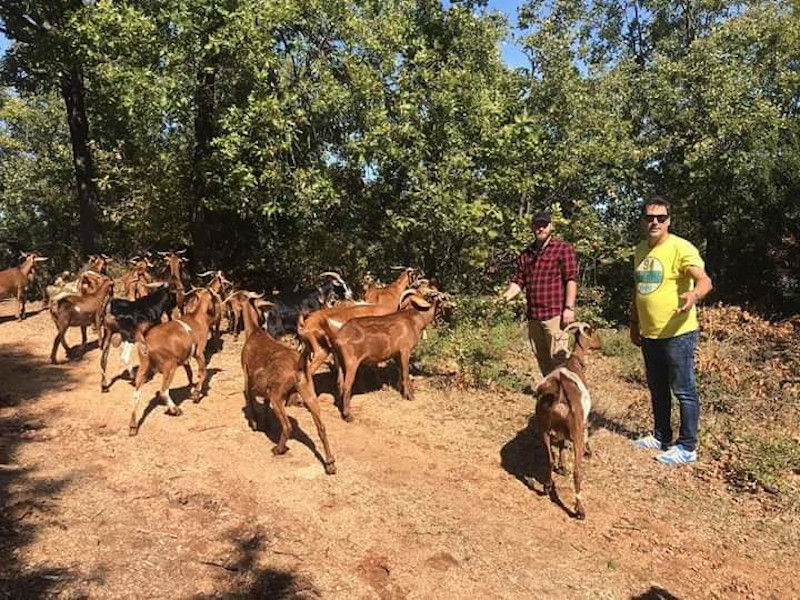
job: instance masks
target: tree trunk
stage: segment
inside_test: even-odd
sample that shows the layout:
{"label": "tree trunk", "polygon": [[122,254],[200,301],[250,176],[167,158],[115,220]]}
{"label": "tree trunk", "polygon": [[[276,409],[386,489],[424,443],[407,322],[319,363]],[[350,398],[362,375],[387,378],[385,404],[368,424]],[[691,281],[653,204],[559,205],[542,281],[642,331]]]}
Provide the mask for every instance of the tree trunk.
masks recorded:
{"label": "tree trunk", "polygon": [[211,155],[211,145],[213,138],[214,101],[215,69],[201,67],[197,73],[197,82],[195,94],[195,138],[194,157],[192,169],[191,194],[193,205],[192,229],[193,255],[197,268],[207,268],[213,255],[213,237],[209,229],[210,225],[209,212],[205,204],[209,191],[208,181],[206,173]]}
{"label": "tree trunk", "polygon": [[75,66],[61,73],[61,91],[65,102],[73,153],[73,161],[80,207],[80,234],[82,250],[86,254],[98,253],[101,249],[101,240],[98,216],[98,195],[95,183],[95,175],[89,142],[89,131],[85,103],[85,90],[81,68]]}

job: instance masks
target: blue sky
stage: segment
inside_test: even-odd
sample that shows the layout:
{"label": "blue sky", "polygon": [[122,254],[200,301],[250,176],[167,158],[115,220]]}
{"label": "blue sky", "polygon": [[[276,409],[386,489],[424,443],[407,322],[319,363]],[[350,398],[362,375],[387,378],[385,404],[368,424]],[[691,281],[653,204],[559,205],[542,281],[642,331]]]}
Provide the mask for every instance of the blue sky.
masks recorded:
{"label": "blue sky", "polygon": [[[528,66],[529,64],[527,59],[518,46],[509,41],[503,43],[502,55],[506,63],[511,67],[524,66]],[[504,13],[507,15],[512,26],[516,24],[517,18],[517,14],[516,10],[523,0],[489,0],[488,4],[489,10],[496,10]],[[4,52],[8,45],[8,40],[0,33],[0,53]],[[444,0],[446,4],[448,0]]]}
{"label": "blue sky", "polygon": [[[509,40],[504,43],[502,50],[502,55],[507,65],[512,67],[525,66],[530,66],[529,61],[518,46]],[[513,28],[517,22],[517,8],[522,2],[522,0],[489,0],[488,5],[490,9],[499,11],[505,13],[509,18],[509,22]]]}

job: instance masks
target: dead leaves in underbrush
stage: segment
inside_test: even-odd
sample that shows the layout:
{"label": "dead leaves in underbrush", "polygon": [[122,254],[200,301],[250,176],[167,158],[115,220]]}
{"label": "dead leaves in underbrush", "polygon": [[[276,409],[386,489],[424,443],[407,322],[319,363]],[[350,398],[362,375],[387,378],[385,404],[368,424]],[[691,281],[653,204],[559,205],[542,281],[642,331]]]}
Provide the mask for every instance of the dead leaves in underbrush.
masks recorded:
{"label": "dead leaves in underbrush", "polygon": [[789,501],[800,493],[791,476],[800,466],[800,438],[792,435],[800,425],[800,317],[777,323],[771,323],[737,306],[718,305],[700,311],[701,335],[696,361],[702,402],[708,411],[705,439],[702,444],[709,449],[721,477],[737,490],[751,492],[763,490],[773,495],[786,492]]}
{"label": "dead leaves in underbrush", "polygon": [[737,306],[717,305],[700,311],[701,335],[697,359],[698,371],[702,374],[710,374],[712,380],[720,382],[732,393],[761,401],[780,402],[787,400],[797,408],[798,388],[800,381],[800,318],[773,324]]}

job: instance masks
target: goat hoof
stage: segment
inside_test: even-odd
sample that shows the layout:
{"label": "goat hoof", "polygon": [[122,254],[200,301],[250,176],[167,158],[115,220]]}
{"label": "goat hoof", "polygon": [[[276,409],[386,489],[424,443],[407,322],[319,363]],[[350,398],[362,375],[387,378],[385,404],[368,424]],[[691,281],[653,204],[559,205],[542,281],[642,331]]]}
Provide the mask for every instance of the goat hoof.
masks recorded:
{"label": "goat hoof", "polygon": [[342,416],[345,421],[349,423],[354,421],[354,418],[352,414],[348,413],[348,414]]}
{"label": "goat hoof", "polygon": [[331,463],[325,463],[324,467],[325,469],[325,473],[331,475],[332,475],[336,473],[336,469],[334,461],[329,462]]}
{"label": "goat hoof", "polygon": [[561,475],[565,475],[567,473],[566,468],[562,465],[553,468],[553,471],[557,474]]}
{"label": "goat hoof", "polygon": [[138,426],[130,426],[129,429],[129,436],[136,436],[138,433]]}
{"label": "goat hoof", "polygon": [[285,447],[281,448],[282,447],[275,445],[272,449],[272,451],[273,455],[278,456],[282,455],[288,452],[289,448]]}
{"label": "goat hoof", "polygon": [[172,408],[173,407],[168,407],[165,412],[167,414],[171,416],[179,416],[182,414],[182,410],[178,407]]}
{"label": "goat hoof", "polygon": [[582,506],[578,505],[575,510],[576,513],[575,518],[579,520],[585,520],[586,516],[586,515],[585,511]]}
{"label": "goat hoof", "polygon": [[108,393],[109,391],[109,387],[104,385],[101,385],[101,393]]}

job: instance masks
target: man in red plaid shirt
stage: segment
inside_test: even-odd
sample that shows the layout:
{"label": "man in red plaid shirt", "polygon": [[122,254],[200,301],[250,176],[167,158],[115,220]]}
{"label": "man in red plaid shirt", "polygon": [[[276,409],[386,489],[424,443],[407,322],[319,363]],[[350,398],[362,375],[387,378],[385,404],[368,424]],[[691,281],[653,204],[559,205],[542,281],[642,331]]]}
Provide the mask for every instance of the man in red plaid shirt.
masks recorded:
{"label": "man in red plaid shirt", "polygon": [[502,302],[514,298],[524,287],[526,292],[528,328],[529,339],[544,377],[565,362],[568,355],[568,337],[562,329],[575,320],[575,304],[577,293],[578,267],[575,251],[570,244],[552,237],[551,216],[549,212],[540,212],[532,218],[532,229],[536,239],[517,257],[517,270],[509,286],[501,297]]}

